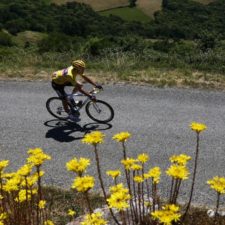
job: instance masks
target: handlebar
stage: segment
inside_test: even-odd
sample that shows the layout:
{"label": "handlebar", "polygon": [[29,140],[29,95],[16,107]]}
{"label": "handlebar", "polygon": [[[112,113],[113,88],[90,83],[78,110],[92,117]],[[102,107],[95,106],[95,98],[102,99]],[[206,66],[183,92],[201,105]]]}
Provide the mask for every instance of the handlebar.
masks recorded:
{"label": "handlebar", "polygon": [[96,94],[102,91],[103,91],[103,89],[93,88],[90,92],[90,94]]}

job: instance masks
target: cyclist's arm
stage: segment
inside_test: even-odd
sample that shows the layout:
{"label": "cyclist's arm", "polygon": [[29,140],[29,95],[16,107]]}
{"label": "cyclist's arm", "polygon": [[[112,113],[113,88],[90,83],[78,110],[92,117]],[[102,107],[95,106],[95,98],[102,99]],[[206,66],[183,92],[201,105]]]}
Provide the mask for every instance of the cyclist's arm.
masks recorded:
{"label": "cyclist's arm", "polygon": [[89,83],[96,87],[98,85],[96,83],[86,76],[84,75],[82,75],[82,78]]}
{"label": "cyclist's arm", "polygon": [[84,90],[81,85],[76,85],[74,89],[73,88],[73,93],[76,93],[78,91],[87,96],[91,98],[92,96],[92,95]]}
{"label": "cyclist's arm", "polygon": [[92,95],[90,94],[81,87],[80,86],[77,88],[74,88],[77,90],[78,89],[78,91],[87,96],[88,96],[90,99]]}

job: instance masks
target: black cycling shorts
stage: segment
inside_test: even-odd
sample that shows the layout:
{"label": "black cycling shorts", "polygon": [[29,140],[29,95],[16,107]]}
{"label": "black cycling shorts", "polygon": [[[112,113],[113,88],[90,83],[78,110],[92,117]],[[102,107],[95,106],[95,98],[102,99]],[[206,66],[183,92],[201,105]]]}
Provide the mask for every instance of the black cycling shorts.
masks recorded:
{"label": "black cycling shorts", "polygon": [[66,99],[67,94],[64,89],[66,86],[74,86],[70,83],[69,83],[61,85],[57,84],[52,81],[52,87],[56,92],[60,98],[65,99]]}

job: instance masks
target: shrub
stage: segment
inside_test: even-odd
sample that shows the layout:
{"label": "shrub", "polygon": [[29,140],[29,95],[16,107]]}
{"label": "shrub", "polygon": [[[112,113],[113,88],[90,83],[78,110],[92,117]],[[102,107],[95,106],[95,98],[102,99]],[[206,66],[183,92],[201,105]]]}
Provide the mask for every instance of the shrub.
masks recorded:
{"label": "shrub", "polygon": [[73,50],[78,51],[80,48],[80,43],[83,41],[82,38],[69,36],[61,33],[51,33],[45,38],[41,41],[40,41],[38,45],[40,52],[47,52],[51,51],[56,52],[63,52]]}
{"label": "shrub", "polygon": [[12,46],[13,44],[13,42],[11,36],[5,32],[1,31],[0,32],[0,45],[5,46]]}

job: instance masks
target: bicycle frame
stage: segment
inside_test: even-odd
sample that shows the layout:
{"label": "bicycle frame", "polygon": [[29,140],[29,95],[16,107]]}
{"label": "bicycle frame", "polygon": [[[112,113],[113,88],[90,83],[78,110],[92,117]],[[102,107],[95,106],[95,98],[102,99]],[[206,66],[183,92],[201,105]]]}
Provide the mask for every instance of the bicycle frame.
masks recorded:
{"label": "bicycle frame", "polygon": [[[80,111],[84,106],[85,105],[90,101],[89,97],[86,97],[86,98],[83,102],[81,106],[77,107],[78,106],[72,106],[73,109],[77,111]],[[89,93],[92,94],[94,97],[95,95],[96,94],[100,92],[100,90],[99,90],[94,89]],[[87,96],[81,93],[76,93],[72,95],[75,97],[78,96]],[[96,104],[94,104],[95,109],[99,112],[100,112],[100,110]],[[70,94],[66,95],[69,96],[70,96]]]}

